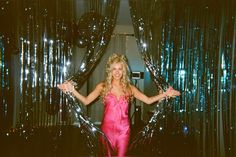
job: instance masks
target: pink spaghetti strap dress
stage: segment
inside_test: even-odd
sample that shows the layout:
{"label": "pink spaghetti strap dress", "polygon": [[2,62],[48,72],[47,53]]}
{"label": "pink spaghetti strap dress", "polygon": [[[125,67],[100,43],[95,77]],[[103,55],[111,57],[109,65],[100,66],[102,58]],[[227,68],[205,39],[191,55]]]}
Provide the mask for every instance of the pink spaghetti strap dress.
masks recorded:
{"label": "pink spaghetti strap dress", "polygon": [[[130,122],[128,114],[129,106],[129,98],[128,98],[124,95],[119,98],[118,98],[113,94],[110,92],[105,96],[104,101],[104,115],[101,127],[102,130],[105,134],[111,144],[111,145],[114,150],[116,155],[120,157],[124,157],[127,151],[129,143],[130,133]],[[111,152],[107,151],[107,156],[111,156]]]}

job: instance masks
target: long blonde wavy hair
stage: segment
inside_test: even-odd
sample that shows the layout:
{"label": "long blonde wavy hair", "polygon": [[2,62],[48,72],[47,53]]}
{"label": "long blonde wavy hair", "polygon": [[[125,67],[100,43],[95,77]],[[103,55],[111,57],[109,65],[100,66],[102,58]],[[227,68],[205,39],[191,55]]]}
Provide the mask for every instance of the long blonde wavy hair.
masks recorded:
{"label": "long blonde wavy hair", "polygon": [[127,63],[127,60],[125,56],[124,55],[116,54],[118,53],[113,53],[109,58],[106,65],[106,76],[104,82],[104,86],[101,95],[104,98],[109,91],[111,90],[112,86],[112,65],[116,63],[121,63],[123,67],[123,72],[121,80],[121,83],[123,87],[123,92],[124,90],[125,95],[129,97],[132,96],[131,89],[130,81],[129,76],[128,74],[129,70]]}

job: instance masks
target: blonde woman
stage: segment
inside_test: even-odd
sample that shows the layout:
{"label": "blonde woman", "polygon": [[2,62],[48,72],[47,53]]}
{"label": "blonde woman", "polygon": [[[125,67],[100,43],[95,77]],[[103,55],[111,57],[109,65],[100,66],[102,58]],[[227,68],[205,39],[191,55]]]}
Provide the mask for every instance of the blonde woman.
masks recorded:
{"label": "blonde woman", "polygon": [[[172,97],[179,96],[180,92],[173,89],[174,88],[169,88],[166,92],[150,97],[147,96],[138,90],[135,86],[131,85],[129,78],[128,70],[128,66],[124,55],[114,54],[110,56],[106,65],[106,77],[104,82],[99,83],[91,93],[87,96],[81,95],[78,91],[74,90],[74,86],[70,82],[66,82],[57,86],[64,92],[70,92],[80,101],[85,105],[87,105],[94,101],[97,97],[101,96],[103,100],[104,104],[104,114],[102,122],[101,129],[104,133],[108,139],[115,151],[115,156],[124,157],[126,154],[129,142],[130,136],[130,123],[128,115],[130,101],[133,97],[138,99],[146,104],[151,104],[155,102],[160,101],[167,97]],[[111,152],[107,152],[107,156],[111,156]]]}

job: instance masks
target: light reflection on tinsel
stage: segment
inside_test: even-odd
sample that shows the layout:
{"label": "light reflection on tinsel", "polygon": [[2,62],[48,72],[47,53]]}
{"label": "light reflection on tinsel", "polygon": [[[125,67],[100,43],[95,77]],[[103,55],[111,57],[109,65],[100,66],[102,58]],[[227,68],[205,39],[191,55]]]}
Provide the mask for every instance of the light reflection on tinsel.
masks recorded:
{"label": "light reflection on tinsel", "polygon": [[[235,44],[236,22],[234,17],[236,14],[234,9],[235,3],[232,1],[214,4],[210,2],[202,3],[194,2],[194,6],[186,1],[180,3],[173,1],[144,1],[130,0],[131,12],[134,28],[141,54],[150,72],[154,77],[154,81],[159,89],[166,85],[166,81],[160,81],[159,78],[163,76],[167,82],[171,82],[175,88],[180,89],[182,96],[176,101],[172,103],[173,107],[170,113],[175,118],[175,122],[185,127],[174,128],[178,130],[172,130],[173,134],[180,132],[184,134],[188,133],[188,137],[193,136],[193,140],[197,145],[190,150],[198,152],[195,156],[234,156],[232,149],[234,145],[233,138],[233,131],[235,119],[233,116],[235,112],[235,67]],[[152,129],[149,122],[145,129],[150,129],[150,131],[142,134],[145,139],[149,141],[150,133]],[[139,141],[135,141],[132,145],[138,148],[145,143],[143,139]],[[179,155],[187,156],[192,154],[186,154],[187,149],[183,149]],[[158,154],[160,149],[154,148]],[[157,140],[155,146],[162,140]],[[174,151],[174,146],[169,149]],[[157,135],[159,131],[155,127]],[[159,116],[163,115],[160,111]],[[158,123],[167,120],[163,120]]]}
{"label": "light reflection on tinsel", "polygon": [[12,29],[14,28],[13,24],[14,24],[12,20],[8,20],[13,17],[13,14],[9,11],[12,9],[12,5],[11,1],[5,0],[6,1],[1,1],[0,6],[0,20],[6,22],[2,22],[0,26],[0,128],[3,129],[8,127],[12,124],[11,119],[12,121],[13,111],[13,100],[11,97],[12,92],[13,92],[12,84],[13,79],[11,75],[12,68],[11,65],[11,55],[15,53],[13,49],[14,41],[14,37],[13,39],[14,32]]}
{"label": "light reflection on tinsel", "polygon": [[9,106],[10,104],[9,97],[8,93],[10,93],[10,83],[9,66],[9,54],[6,54],[6,44],[7,46],[6,40],[4,36],[0,36],[0,98],[1,96],[0,101],[1,107],[0,105],[1,119],[0,117],[1,126],[4,128],[7,123],[6,124],[7,119],[8,111],[10,111]]}
{"label": "light reflection on tinsel", "polygon": [[[72,0],[68,1],[16,1],[15,8],[10,11],[12,12],[17,8],[18,18],[13,19],[17,22],[16,29],[18,32],[14,34],[19,42],[20,55],[19,53],[20,67],[15,66],[14,70],[20,70],[19,79],[20,93],[14,97],[20,98],[19,109],[19,119],[16,131],[19,135],[27,140],[33,138],[32,134],[36,132],[38,128],[34,129],[37,126],[50,126],[60,124],[70,124],[75,121],[78,128],[81,128],[81,133],[85,136],[87,148],[90,149],[89,154],[93,156],[98,156],[98,148],[104,147],[99,144],[100,138],[106,139],[104,135],[84,114],[79,103],[70,100],[71,94],[64,95],[57,89],[56,85],[66,80],[73,80],[76,84],[76,88],[80,88],[87,79],[92,70],[93,70],[102,56],[107,45],[115,25],[119,3],[119,0],[112,0],[94,4],[94,0],[82,2],[87,6],[92,8],[86,8],[78,23],[75,23],[73,19],[74,10],[72,8],[76,1]],[[79,69],[77,73],[68,78],[73,55],[72,46],[78,46],[79,48],[86,47],[86,52]],[[75,118],[72,120],[66,112],[74,112]],[[68,111],[66,105],[72,108]],[[60,132],[57,138],[63,134]],[[10,132],[5,135],[10,136]]]}

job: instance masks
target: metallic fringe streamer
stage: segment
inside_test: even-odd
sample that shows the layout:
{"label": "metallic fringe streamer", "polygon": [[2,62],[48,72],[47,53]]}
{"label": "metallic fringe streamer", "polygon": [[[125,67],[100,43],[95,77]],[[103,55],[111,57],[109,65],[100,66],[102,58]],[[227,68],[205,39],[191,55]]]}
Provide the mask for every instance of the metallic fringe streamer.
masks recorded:
{"label": "metallic fringe streamer", "polygon": [[[142,56],[158,88],[164,89],[167,83],[173,84],[174,88],[180,89],[182,94],[180,98],[172,102],[172,108],[169,112],[175,118],[175,122],[182,127],[173,129],[171,134],[187,134],[188,137],[193,137],[192,141],[196,144],[191,149],[197,153],[196,156],[207,157],[215,157],[234,156],[235,145],[232,140],[235,134],[235,118],[231,116],[235,114],[235,100],[232,99],[235,97],[235,50],[235,11],[235,2],[230,0],[223,3],[219,1],[215,3],[208,1],[203,2],[183,1],[179,3],[176,1],[144,1],[130,0],[131,12],[135,33]],[[191,152],[187,154],[188,149],[184,149],[174,155],[192,156]],[[154,148],[159,156],[161,149]],[[149,137],[151,130],[144,136]],[[136,142],[132,145],[144,144]],[[174,151],[176,146],[169,148]],[[161,141],[157,139],[156,144]],[[153,131],[159,132],[155,128]],[[162,79],[158,79],[165,78],[166,82]],[[157,122],[162,123],[162,120]]]}

